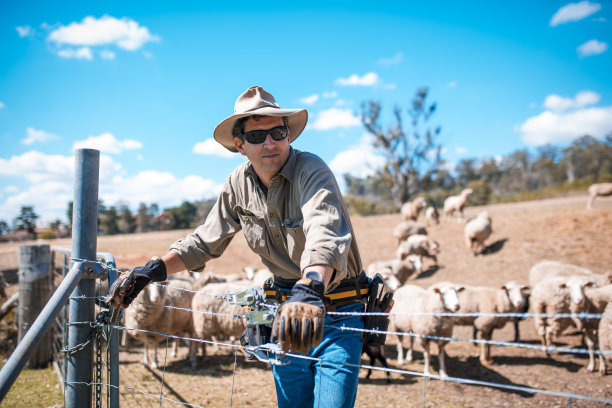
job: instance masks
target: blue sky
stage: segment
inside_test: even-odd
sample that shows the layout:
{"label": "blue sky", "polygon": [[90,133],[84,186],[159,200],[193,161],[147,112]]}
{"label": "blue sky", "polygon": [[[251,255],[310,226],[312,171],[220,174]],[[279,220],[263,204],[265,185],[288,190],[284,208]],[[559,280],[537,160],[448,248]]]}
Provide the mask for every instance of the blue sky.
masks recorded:
{"label": "blue sky", "polygon": [[125,203],[135,210],[139,202],[157,203],[163,208],[215,196],[227,175],[245,157],[228,154],[211,140],[214,126],[232,113],[235,100],[249,86],[260,85],[273,94],[282,108],[308,108],[309,125],[293,146],[319,154],[340,178],[345,172],[364,177],[382,161],[371,147],[359,119],[361,103],[371,99],[382,103],[385,123],[390,124],[393,106],[408,108],[417,87],[429,86],[429,100],[439,103],[432,124],[442,126],[443,157],[452,165],[463,158],[486,158],[548,143],[562,145],[585,132],[599,138],[612,131],[611,2],[524,1],[332,2],[160,2],[3,2],[0,8],[0,171],[0,219],[12,222],[22,205],[32,205],[43,221],[64,219],[68,201],[72,200],[74,148],[85,147],[101,149],[100,197],[107,206]]}

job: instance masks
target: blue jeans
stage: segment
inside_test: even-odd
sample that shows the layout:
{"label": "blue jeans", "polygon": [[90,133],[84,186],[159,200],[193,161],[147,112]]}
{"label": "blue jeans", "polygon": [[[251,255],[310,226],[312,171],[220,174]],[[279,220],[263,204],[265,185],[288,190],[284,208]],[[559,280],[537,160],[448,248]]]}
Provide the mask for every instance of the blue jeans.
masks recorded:
{"label": "blue jeans", "polygon": [[[338,408],[353,407],[355,403],[358,382],[359,366],[361,358],[363,333],[359,331],[342,331],[339,327],[364,328],[362,316],[325,315],[323,339],[318,346],[309,350],[308,357],[324,360],[320,362],[302,358],[288,357],[290,364],[282,366],[273,365],[273,371],[279,408]],[[364,305],[357,301],[338,308],[337,312],[364,312]],[[353,366],[348,366],[341,363],[348,363]]]}

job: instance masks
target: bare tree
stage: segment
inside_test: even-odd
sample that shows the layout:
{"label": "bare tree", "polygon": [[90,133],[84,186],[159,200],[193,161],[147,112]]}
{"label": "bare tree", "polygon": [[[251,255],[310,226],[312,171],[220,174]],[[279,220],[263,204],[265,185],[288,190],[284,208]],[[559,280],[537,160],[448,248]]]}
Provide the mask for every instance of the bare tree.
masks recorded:
{"label": "bare tree", "polygon": [[367,131],[374,136],[373,146],[382,150],[386,158],[386,163],[383,169],[378,174],[390,187],[393,200],[399,206],[421,191],[420,180],[425,177],[431,178],[432,174],[436,173],[441,162],[440,155],[441,147],[436,140],[441,131],[440,127],[431,128],[429,122],[436,109],[436,103],[428,104],[427,100],[428,88],[424,87],[417,90],[413,99],[411,107],[407,112],[410,128],[405,130],[403,124],[403,110],[399,107],[394,107],[394,115],[395,123],[385,130],[380,122],[381,106],[379,102],[371,101],[362,104],[362,122]]}

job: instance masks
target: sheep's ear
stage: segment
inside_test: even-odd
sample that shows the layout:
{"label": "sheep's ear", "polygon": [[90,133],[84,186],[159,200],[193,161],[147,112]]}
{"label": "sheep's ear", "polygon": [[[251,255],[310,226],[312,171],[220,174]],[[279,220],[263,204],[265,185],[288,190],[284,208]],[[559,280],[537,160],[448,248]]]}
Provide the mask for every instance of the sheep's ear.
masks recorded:
{"label": "sheep's ear", "polygon": [[560,288],[558,289],[565,289],[567,287],[566,283],[560,283],[558,287]]}
{"label": "sheep's ear", "polygon": [[523,292],[528,292],[530,291],[530,287],[528,285],[525,285],[521,286],[520,290]]}
{"label": "sheep's ear", "polygon": [[596,286],[594,282],[590,281],[588,282],[583,286],[588,287],[592,287]]}
{"label": "sheep's ear", "polygon": [[434,293],[436,293],[440,294],[441,292],[440,288],[436,287],[433,288]]}
{"label": "sheep's ear", "polygon": [[458,293],[463,291],[465,290],[465,286],[460,286],[456,288],[456,292],[458,292]]}
{"label": "sheep's ear", "polygon": [[503,290],[507,291],[508,289],[506,285],[502,285],[501,288]]}

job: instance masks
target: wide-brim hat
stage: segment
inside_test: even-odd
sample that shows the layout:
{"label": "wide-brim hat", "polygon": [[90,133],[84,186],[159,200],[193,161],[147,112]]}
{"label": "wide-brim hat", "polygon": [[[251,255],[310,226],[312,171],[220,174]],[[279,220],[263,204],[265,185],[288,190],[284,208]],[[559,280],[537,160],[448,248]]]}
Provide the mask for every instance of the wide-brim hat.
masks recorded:
{"label": "wide-brim hat", "polygon": [[232,131],[235,123],[239,118],[255,115],[286,117],[289,130],[289,143],[293,142],[301,133],[305,127],[308,119],[308,114],[306,109],[281,109],[271,94],[259,86],[255,86],[248,89],[242,94],[238,98],[235,104],[234,114],[228,117],[218,124],[214,131],[214,139],[226,148],[232,152],[238,152],[234,146]]}

